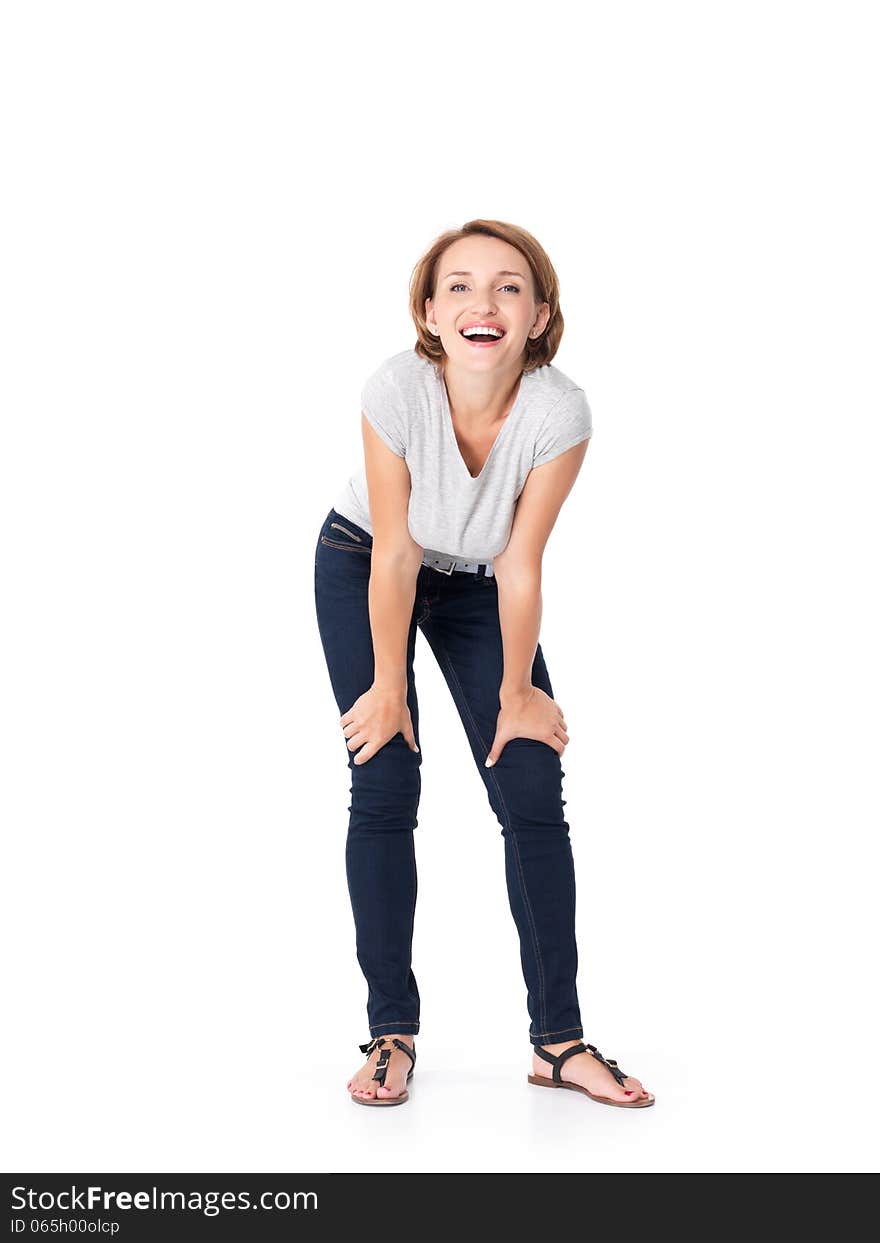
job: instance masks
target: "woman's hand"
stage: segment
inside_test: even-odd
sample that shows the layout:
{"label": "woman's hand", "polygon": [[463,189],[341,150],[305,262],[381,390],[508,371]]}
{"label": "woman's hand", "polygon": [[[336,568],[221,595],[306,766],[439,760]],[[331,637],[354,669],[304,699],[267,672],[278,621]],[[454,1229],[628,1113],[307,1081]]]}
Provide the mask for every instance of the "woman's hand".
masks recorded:
{"label": "woman's hand", "polygon": [[497,761],[507,742],[516,737],[528,738],[544,742],[552,747],[561,756],[569,739],[562,711],[558,704],[540,688],[532,686],[519,695],[501,697],[501,710],[497,719],[495,738],[485,763],[485,767],[490,767]]}
{"label": "woman's hand", "polygon": [[356,766],[365,763],[390,739],[400,731],[412,750],[418,752],[405,690],[387,690],[373,684],[367,691],[363,693],[340,719],[350,752],[360,748],[353,761]]}

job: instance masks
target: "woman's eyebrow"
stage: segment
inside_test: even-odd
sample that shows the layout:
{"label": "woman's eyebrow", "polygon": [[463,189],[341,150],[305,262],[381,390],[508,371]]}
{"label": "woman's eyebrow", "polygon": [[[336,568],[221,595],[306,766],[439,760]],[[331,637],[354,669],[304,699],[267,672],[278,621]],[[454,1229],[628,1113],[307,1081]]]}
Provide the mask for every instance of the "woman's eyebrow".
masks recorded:
{"label": "woman's eyebrow", "polygon": [[[518,277],[521,279],[525,280],[525,277],[520,273],[506,270],[502,270],[495,274],[498,276],[505,275]],[[447,279],[451,276],[463,275],[471,277],[472,273],[468,271],[454,271],[448,273],[442,278],[443,280]]]}

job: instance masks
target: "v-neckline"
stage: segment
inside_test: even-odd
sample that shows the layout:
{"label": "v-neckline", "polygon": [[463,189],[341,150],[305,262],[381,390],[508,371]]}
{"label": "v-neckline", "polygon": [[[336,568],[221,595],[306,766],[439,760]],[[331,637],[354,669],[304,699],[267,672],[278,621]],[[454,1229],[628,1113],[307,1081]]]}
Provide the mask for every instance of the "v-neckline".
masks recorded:
{"label": "v-neckline", "polygon": [[483,479],[489,466],[499,442],[503,436],[509,423],[520,407],[523,391],[523,383],[526,377],[525,371],[521,374],[515,399],[491,446],[487,456],[477,476],[472,475],[462,455],[455,433],[444,375],[440,367],[435,364],[435,374],[439,387],[444,420],[451,442],[453,451],[465,475],[471,482],[476,483]]}

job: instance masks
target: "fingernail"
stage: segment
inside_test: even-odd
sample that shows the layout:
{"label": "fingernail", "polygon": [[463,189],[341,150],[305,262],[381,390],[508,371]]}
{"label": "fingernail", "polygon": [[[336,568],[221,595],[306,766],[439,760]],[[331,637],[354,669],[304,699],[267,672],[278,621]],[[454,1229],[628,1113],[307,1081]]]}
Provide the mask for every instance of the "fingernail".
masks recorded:
{"label": "fingernail", "polygon": [[490,757],[489,756],[485,762],[485,767],[490,767],[494,765],[494,760]]}

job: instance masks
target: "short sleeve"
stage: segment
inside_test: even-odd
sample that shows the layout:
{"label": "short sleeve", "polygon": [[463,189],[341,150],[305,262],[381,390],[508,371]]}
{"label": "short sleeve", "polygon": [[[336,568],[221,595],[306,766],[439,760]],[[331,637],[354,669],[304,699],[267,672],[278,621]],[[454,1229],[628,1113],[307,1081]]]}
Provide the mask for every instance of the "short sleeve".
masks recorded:
{"label": "short sleeve", "polygon": [[577,387],[568,391],[559,399],[549,412],[542,425],[536,438],[533,459],[533,467],[545,464],[575,445],[589,438],[592,434],[592,420],[590,408],[583,390]]}
{"label": "short sleeve", "polygon": [[387,365],[383,365],[370,376],[364,385],[361,394],[361,408],[371,425],[383,441],[397,456],[405,457],[407,445],[407,427],[406,412],[401,392],[388,372]]}

